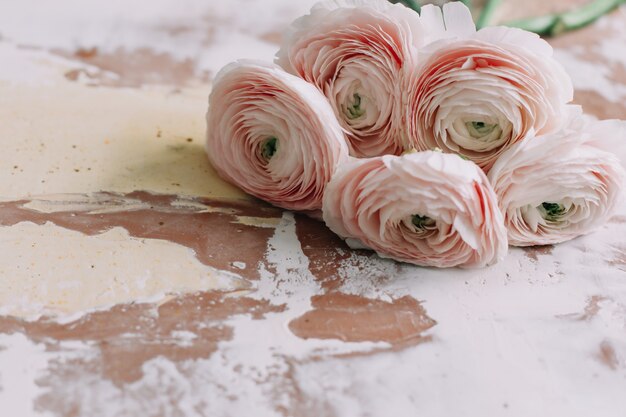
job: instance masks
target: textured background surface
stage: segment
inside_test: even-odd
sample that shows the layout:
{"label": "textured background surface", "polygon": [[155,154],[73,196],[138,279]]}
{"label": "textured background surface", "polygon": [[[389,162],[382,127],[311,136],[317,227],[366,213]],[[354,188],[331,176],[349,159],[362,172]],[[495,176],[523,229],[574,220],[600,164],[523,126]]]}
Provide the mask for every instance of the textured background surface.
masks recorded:
{"label": "textured background surface", "polygon": [[[0,3],[0,343],[0,409],[12,416],[269,416],[460,416],[495,415],[624,416],[626,405],[626,207],[599,232],[556,247],[511,250],[506,262],[481,271],[423,269],[382,260],[366,252],[350,251],[317,221],[260,204],[216,178],[202,150],[205,104],[213,75],[227,62],[241,57],[271,60],[285,25],[310,7],[310,0],[100,2],[26,0]],[[622,8],[588,28],[551,41],[578,89],[575,100],[599,118],[626,117],[626,8]],[[499,14],[512,19],[582,2],[525,0],[523,8],[513,0],[506,2]]]}

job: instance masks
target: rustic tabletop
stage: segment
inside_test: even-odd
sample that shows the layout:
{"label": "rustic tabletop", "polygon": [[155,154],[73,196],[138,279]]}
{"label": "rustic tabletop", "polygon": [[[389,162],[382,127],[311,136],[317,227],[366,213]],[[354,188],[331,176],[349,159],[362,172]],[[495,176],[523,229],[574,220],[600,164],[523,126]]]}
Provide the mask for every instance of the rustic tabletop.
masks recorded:
{"label": "rustic tabletop", "polygon": [[[0,411],[1,416],[339,416],[625,416],[626,411],[626,206],[599,232],[555,247],[512,249],[506,261],[484,270],[438,270],[399,264],[363,251],[351,251],[318,221],[265,205],[216,178],[203,150],[206,106],[212,78],[222,65],[241,57],[272,60],[283,28],[294,18],[306,12],[313,1],[100,1],[0,2]],[[589,27],[549,41],[577,87],[575,101],[600,118],[626,118],[626,8],[622,7]],[[579,1],[526,1],[523,8],[514,0],[506,2],[498,14],[512,18],[583,3]]]}

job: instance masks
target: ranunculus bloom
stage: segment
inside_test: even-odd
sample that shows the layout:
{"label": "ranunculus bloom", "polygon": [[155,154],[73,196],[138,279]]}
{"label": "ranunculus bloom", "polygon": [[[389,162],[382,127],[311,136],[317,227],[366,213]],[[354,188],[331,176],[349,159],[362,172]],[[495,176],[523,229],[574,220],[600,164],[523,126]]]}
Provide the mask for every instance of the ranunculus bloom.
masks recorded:
{"label": "ranunculus bloom", "polygon": [[[552,55],[552,48],[537,35],[514,28],[489,27],[476,32],[467,8],[459,2],[446,4],[442,12],[432,6],[425,8],[421,23],[432,32],[433,36],[445,38],[434,42],[420,51],[419,67],[411,83],[408,113],[410,135],[418,141],[417,149],[439,148],[446,152],[456,153],[468,157],[487,172],[500,154],[512,145],[529,135],[546,134],[557,130],[563,126],[565,104],[572,100],[573,90],[570,78]],[[446,26],[455,25],[456,35],[445,31]],[[454,10],[454,19],[448,16]],[[466,18],[460,17],[465,12]]]}
{"label": "ranunculus bloom", "polygon": [[405,150],[414,147],[409,141],[406,131],[405,111],[407,91],[407,76],[415,66],[418,48],[423,44],[423,33],[418,14],[399,3],[394,5],[385,0],[337,0],[318,3],[309,14],[296,20],[286,35],[277,56],[276,62],[289,72],[295,74],[316,85],[328,98],[342,126],[346,130],[352,155],[359,157],[401,153]]}
{"label": "ranunculus bloom", "polygon": [[525,246],[555,244],[569,240],[592,231],[607,221],[613,213],[618,203],[624,178],[624,170],[615,154],[599,149],[605,140],[596,134],[612,134],[602,122],[594,122],[584,125],[574,122],[558,132],[536,137],[529,137],[518,143],[502,154],[489,173],[489,178],[499,199],[499,204],[504,216],[510,244],[517,246]]}
{"label": "ranunculus bloom", "polygon": [[446,267],[480,267],[489,265],[504,257],[507,250],[507,238],[502,216],[498,208],[496,197],[484,173],[473,163],[457,156],[438,152],[427,151],[399,156],[385,156],[359,160],[355,159],[339,168],[328,186],[324,197],[323,216],[327,225],[350,244],[360,244],[375,250],[379,255],[423,266]]}
{"label": "ranunculus bloom", "polygon": [[298,210],[311,210],[320,209],[324,190],[339,163],[346,160],[349,152],[342,131],[326,98],[313,86],[273,65],[244,61],[240,61],[224,68],[216,77],[209,100],[206,149],[210,160],[220,176],[241,188],[248,193],[281,207]]}

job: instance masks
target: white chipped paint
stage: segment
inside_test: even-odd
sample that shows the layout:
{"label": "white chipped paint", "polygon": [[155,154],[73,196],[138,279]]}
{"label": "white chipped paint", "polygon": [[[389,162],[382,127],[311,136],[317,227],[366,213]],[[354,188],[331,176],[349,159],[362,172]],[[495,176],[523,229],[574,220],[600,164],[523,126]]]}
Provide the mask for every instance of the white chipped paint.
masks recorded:
{"label": "white chipped paint", "polygon": [[[562,63],[566,70],[570,75],[576,90],[592,91],[596,92],[606,99],[612,102],[622,102],[626,97],[626,86],[618,84],[611,78],[611,71],[608,67],[595,65],[586,59],[584,51],[576,52],[576,50],[560,49],[556,49],[555,55],[559,62]],[[623,52],[626,53],[626,47]]]}
{"label": "white chipped paint", "polygon": [[[254,321],[246,314],[232,316],[224,323],[234,329],[233,340],[219,342],[219,350],[208,358],[191,360],[175,363],[163,357],[154,358],[144,363],[142,378],[121,388],[108,381],[90,373],[79,373],[71,380],[51,383],[45,387],[78,408],[85,415],[101,417],[126,413],[130,415],[164,413],[171,416],[177,413],[191,417],[214,415],[236,417],[254,408],[256,417],[282,417],[276,406],[293,407],[293,382],[284,378],[290,367],[287,358],[305,361],[313,355],[323,355],[362,352],[388,347],[386,343],[345,343],[334,340],[303,340],[294,336],[287,328],[288,322],[310,309],[310,297],[320,292],[320,288],[308,270],[308,260],[303,253],[295,232],[295,220],[293,214],[285,213],[268,245],[266,267],[276,272],[263,269],[261,280],[255,283],[256,290],[246,295],[254,298],[271,300],[273,304],[287,304],[284,313],[268,313],[264,319]],[[191,331],[173,331],[170,340],[181,346],[189,346],[197,336]],[[34,402],[42,393],[42,389],[30,389],[27,402]],[[58,357],[37,352],[37,360],[45,364]],[[78,353],[90,358],[94,353],[93,349],[82,349]],[[85,386],[89,387],[89,395],[72,395],[83,391]],[[0,350],[0,364],[3,357]]]}
{"label": "white chipped paint", "polygon": [[130,211],[150,209],[150,204],[129,197],[101,194],[52,194],[54,195],[34,196],[21,207],[42,213],[83,212],[87,214],[103,214]]}
{"label": "white chipped paint", "polygon": [[[198,77],[207,72],[214,74],[223,66],[232,61],[242,58],[272,60],[277,48],[275,44],[263,38],[265,34],[274,34],[297,16],[305,13],[315,1],[311,0],[292,2],[277,0],[232,2],[192,0],[177,2],[162,0],[151,2],[149,8],[142,2],[131,2],[120,0],[92,3],[88,9],[80,0],[62,0],[53,4],[42,4],[36,0],[25,0],[18,3],[0,2],[0,28],[2,28],[0,42],[16,45],[32,46],[71,54],[76,50],[97,47],[99,52],[104,54],[124,51],[129,53],[146,48],[156,53],[166,54],[180,62],[190,59],[196,62],[195,70]],[[19,66],[0,69],[0,79],[18,77],[21,72]],[[88,73],[98,73],[77,62],[72,67],[86,69]],[[116,74],[104,74],[110,78]],[[242,7],[248,12],[241,14]]]}
{"label": "white chipped paint", "polygon": [[231,263],[233,267],[240,269],[245,269],[246,267],[246,263],[244,262],[236,261]]}
{"label": "white chipped paint", "polygon": [[[361,281],[359,290],[368,293],[408,293],[423,301],[428,314],[439,323],[432,329],[433,341],[398,353],[345,360],[329,359],[323,363],[313,362],[296,368],[300,387],[312,398],[316,398],[342,416],[381,415],[411,416],[416,414],[471,416],[477,410],[486,415],[506,414],[511,416],[546,415],[583,416],[593,414],[618,417],[626,407],[623,391],[626,384],[626,368],[623,359],[626,348],[626,273],[607,264],[611,246],[624,244],[626,225],[611,224],[594,234],[556,247],[551,255],[539,255],[536,262],[519,249],[512,249],[506,261],[488,269],[473,271],[441,270],[405,267],[392,279],[381,285],[378,279],[370,280],[371,290]],[[587,321],[575,319],[583,312],[588,298],[595,295],[610,296],[610,300],[601,302],[599,315]],[[618,353],[618,369],[612,369],[599,359],[599,346],[607,339]],[[454,401],[446,401],[450,392],[454,393]],[[372,260],[372,270],[381,261]]]}
{"label": "white chipped paint", "polygon": [[52,413],[44,412],[39,413],[35,409],[35,399],[44,391],[37,385],[36,380],[43,375],[47,369],[48,362],[44,345],[34,343],[22,334],[0,334],[0,409],[14,416],[43,417],[52,417]]}
{"label": "white chipped paint", "polygon": [[[623,22],[626,18],[626,6],[622,6],[615,11],[610,19],[601,19],[595,26],[599,32],[605,34],[590,45],[573,44],[565,48],[555,48],[555,56],[563,65],[572,78],[575,89],[596,92],[609,101],[616,103],[622,103],[626,98],[626,85],[617,83],[615,79],[615,71],[620,69],[626,74],[626,26]],[[589,52],[594,53],[593,62],[590,61]],[[602,62],[597,62],[597,57],[601,57]]]}

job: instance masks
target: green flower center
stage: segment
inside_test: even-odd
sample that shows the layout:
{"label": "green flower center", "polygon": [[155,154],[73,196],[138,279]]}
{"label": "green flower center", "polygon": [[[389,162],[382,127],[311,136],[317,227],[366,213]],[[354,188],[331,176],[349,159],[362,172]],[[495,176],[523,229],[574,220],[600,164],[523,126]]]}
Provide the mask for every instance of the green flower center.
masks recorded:
{"label": "green flower center", "polygon": [[346,116],[350,119],[355,119],[362,116],[365,112],[365,110],[361,108],[362,100],[361,96],[357,93],[353,93],[353,100],[351,104],[347,106],[347,111]]}
{"label": "green flower center", "polygon": [[484,122],[480,121],[472,121],[466,123],[466,126],[470,135],[474,138],[481,138],[490,134],[499,127],[498,124],[488,124]]}
{"label": "green flower center", "polygon": [[431,228],[435,225],[435,221],[431,218],[426,216],[417,215],[413,215],[411,219],[413,225],[418,229],[425,230],[423,229]]}
{"label": "green flower center", "polygon": [[277,151],[278,147],[278,139],[275,137],[270,137],[264,141],[261,145],[261,156],[265,161],[269,161],[274,155]]}
{"label": "green flower center", "polygon": [[565,208],[562,204],[549,202],[542,202],[541,206],[545,212],[544,219],[551,221],[555,221],[559,220],[561,216],[566,212]]}

